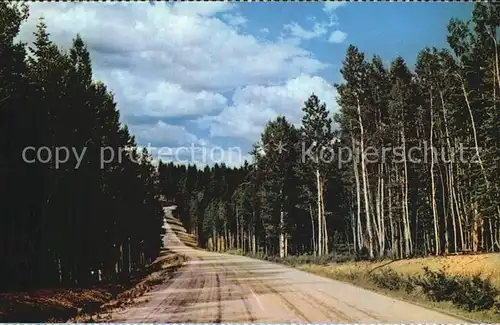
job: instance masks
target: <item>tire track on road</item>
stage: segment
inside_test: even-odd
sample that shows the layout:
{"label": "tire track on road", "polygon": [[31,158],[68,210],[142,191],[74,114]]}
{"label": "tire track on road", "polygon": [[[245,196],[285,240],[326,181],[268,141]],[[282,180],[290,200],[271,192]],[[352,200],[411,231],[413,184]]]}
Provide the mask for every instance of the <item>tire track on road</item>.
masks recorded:
{"label": "tire track on road", "polygon": [[340,310],[326,303],[320,299],[311,294],[305,292],[299,291],[300,295],[314,308],[321,310],[321,312],[329,318],[333,318],[330,321],[334,320],[340,322],[355,323],[357,320],[351,317],[344,313]]}
{"label": "tire track on road", "polygon": [[[159,320],[155,316],[167,313],[171,318],[175,318],[178,313],[182,312],[186,309],[185,307],[189,299],[189,293],[183,292],[176,293],[175,291],[167,295],[158,306],[151,311],[145,319],[145,321],[158,322]],[[173,289],[173,284],[165,289],[172,290],[179,290],[192,288],[196,288],[197,278],[193,276],[193,271],[191,265],[186,267],[190,268],[183,273],[174,283],[179,283]]]}
{"label": "tire track on road", "polygon": [[[288,299],[281,293],[274,288],[273,288],[271,284],[269,284],[265,283],[265,280],[258,279],[258,277],[256,277],[257,281],[253,284],[258,284],[265,289],[266,289],[278,297],[279,301],[281,301],[284,306],[297,317],[299,317],[303,321],[308,323],[312,323],[310,319],[299,309]],[[255,275],[252,271],[247,271],[250,275]],[[263,290],[264,293],[267,290]],[[259,290],[255,291],[259,292]]]}
{"label": "tire track on road", "polygon": [[[233,278],[229,276],[230,271],[235,274],[238,274],[234,269],[228,270],[230,269],[223,264],[225,263],[219,263],[219,266],[212,264],[214,269],[216,270],[220,267],[224,273],[223,281],[230,284],[234,284],[239,290],[240,297],[239,298],[242,302],[245,309],[246,317],[245,319],[248,319],[249,322],[254,322],[257,320],[252,313],[247,298],[251,294],[251,289],[247,286],[246,290],[241,282],[237,278]],[[228,297],[230,298],[232,297],[231,288],[233,288],[232,285],[228,285]],[[216,256],[216,258],[219,262],[221,260],[221,256]]]}
{"label": "tire track on road", "polygon": [[215,321],[215,323],[220,323],[222,319],[222,311],[221,292],[221,285],[220,280],[218,272],[216,275],[217,291],[217,317]]}
{"label": "tire track on road", "polygon": [[[374,315],[370,312],[363,309],[361,309],[352,304],[348,303],[337,298],[332,296],[332,295],[317,289],[315,291],[339,303],[344,304],[349,307],[373,319],[375,319],[377,322],[388,323],[392,322],[388,319],[381,317],[378,315]],[[355,320],[351,322],[355,322],[358,320]]]}

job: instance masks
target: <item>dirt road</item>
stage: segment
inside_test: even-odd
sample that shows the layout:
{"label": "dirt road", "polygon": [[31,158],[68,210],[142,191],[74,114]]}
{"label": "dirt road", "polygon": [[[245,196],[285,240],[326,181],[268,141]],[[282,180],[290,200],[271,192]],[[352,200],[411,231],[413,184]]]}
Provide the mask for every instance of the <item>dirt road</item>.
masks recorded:
{"label": "dirt road", "polygon": [[146,301],[138,305],[115,314],[113,318],[113,322],[211,322],[327,322],[426,323],[465,323],[461,320],[350,285],[268,262],[249,258],[196,250],[183,245],[166,224],[167,232],[165,243],[170,249],[189,256],[190,260],[173,278],[146,295]]}

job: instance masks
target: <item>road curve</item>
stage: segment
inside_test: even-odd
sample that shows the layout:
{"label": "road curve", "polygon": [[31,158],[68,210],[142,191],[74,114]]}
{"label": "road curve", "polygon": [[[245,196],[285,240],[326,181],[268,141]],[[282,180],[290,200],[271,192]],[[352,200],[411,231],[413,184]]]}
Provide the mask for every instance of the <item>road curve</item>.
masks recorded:
{"label": "road curve", "polygon": [[[238,256],[203,251],[190,248],[184,245],[166,224],[167,233],[164,242],[171,250],[187,255],[190,259],[186,266],[181,268],[174,277],[153,291],[147,293],[144,302],[116,313],[112,318],[114,322],[195,322],[199,323],[242,322],[297,322],[304,323],[329,322],[358,323],[362,322],[383,323],[465,323],[462,320],[369,291],[361,288],[269,262]],[[166,209],[167,215],[171,211]]]}

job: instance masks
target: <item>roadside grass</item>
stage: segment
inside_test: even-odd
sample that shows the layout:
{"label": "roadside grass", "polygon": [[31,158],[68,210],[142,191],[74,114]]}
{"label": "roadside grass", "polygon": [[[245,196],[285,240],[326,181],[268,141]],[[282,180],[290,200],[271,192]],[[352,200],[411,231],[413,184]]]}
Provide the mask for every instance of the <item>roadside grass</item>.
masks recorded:
{"label": "roadside grass", "polygon": [[[311,255],[288,256],[283,258],[261,254],[244,254],[248,256],[284,264],[298,269],[358,286],[460,318],[470,322],[485,322],[500,323],[500,254],[496,253],[486,254],[446,256],[418,258],[400,260],[356,261],[351,257],[333,254],[319,257]],[[241,251],[232,250],[227,253],[242,255]]]}

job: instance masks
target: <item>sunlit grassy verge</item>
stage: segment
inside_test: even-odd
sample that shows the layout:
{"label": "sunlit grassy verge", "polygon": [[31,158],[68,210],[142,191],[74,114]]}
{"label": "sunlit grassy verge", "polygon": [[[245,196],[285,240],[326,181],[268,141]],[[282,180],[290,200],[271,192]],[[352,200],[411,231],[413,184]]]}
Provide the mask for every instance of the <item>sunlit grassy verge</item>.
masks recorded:
{"label": "sunlit grassy verge", "polygon": [[[337,280],[350,283],[361,287],[458,317],[470,322],[485,322],[500,323],[500,254],[489,254],[418,258],[395,261],[386,260],[380,261],[353,261],[343,256],[332,255],[319,257],[308,255],[292,256],[282,259],[276,257],[259,254],[252,257],[280,263],[305,271]],[[229,253],[238,254],[237,250]]]}

